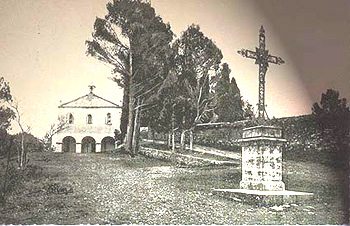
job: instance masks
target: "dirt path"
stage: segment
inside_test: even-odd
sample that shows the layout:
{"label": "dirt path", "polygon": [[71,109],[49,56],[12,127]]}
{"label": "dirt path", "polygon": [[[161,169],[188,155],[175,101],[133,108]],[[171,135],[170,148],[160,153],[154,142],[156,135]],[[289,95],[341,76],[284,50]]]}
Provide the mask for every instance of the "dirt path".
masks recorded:
{"label": "dirt path", "polygon": [[[181,182],[181,178],[185,175],[195,177],[199,174],[195,170],[187,168],[182,168],[161,164],[161,166],[141,163],[143,167],[125,166],[126,161],[100,156],[94,157],[102,157],[99,162],[89,161],[90,156],[79,156],[80,160],[85,161],[85,164],[76,165],[76,169],[72,171],[71,167],[67,165],[62,167],[66,172],[70,170],[71,178],[75,178],[74,182],[75,191],[83,195],[84,206],[90,206],[93,211],[86,219],[88,223],[141,224],[179,224],[185,222],[199,223],[218,222],[234,222],[233,219],[227,221],[229,215],[224,218],[219,216],[228,211],[223,211],[228,201],[213,198],[209,189],[199,185],[184,190],[179,186]],[[139,161],[144,161],[143,157],[140,157]]]}
{"label": "dirt path", "polygon": [[[209,154],[216,155],[221,157],[230,158],[236,160],[240,160],[241,154],[236,152],[224,150],[220,150],[212,147],[207,147],[199,145],[194,144],[193,146],[193,150],[192,151]],[[145,142],[152,143],[152,142],[161,144],[165,144],[166,143],[165,141],[155,140],[156,141],[144,139],[141,141]],[[175,146],[179,147],[178,145]],[[186,148],[188,148],[187,145]]]}

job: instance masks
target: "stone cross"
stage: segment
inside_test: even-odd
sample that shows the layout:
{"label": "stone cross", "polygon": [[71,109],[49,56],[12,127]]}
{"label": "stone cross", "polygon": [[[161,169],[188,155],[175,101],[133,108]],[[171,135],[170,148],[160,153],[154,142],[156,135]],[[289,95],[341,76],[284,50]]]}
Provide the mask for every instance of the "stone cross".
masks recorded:
{"label": "stone cross", "polygon": [[262,25],[259,31],[259,48],[256,47],[256,51],[254,52],[250,50],[243,49],[238,51],[238,53],[244,57],[248,58],[255,59],[255,64],[259,64],[259,91],[258,114],[258,118],[265,118],[265,114],[268,119],[268,117],[265,108],[265,78],[266,72],[269,66],[269,63],[277,64],[279,65],[284,63],[284,62],[281,57],[277,57],[269,54],[268,50],[265,50],[265,31],[263,27]]}

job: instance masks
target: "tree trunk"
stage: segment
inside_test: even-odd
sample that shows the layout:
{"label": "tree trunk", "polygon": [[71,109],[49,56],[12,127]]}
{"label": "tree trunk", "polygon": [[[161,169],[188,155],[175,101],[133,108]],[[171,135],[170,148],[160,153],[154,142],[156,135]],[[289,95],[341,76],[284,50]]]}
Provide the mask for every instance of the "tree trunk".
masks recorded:
{"label": "tree trunk", "polygon": [[[18,150],[17,153],[17,158],[18,168],[21,168],[21,158],[22,148],[22,144],[21,146]],[[22,143],[22,139],[21,142]]]}
{"label": "tree trunk", "polygon": [[182,124],[182,128],[180,142],[180,149],[181,151],[185,150],[185,138],[186,132],[184,128],[185,128],[186,119],[185,114],[185,106],[183,106],[182,112],[183,110]]}
{"label": "tree trunk", "polygon": [[125,139],[125,148],[126,152],[131,153],[129,154],[133,155],[132,150],[132,146],[133,128],[134,114],[133,110],[134,106],[134,101],[135,101],[133,96],[131,96],[131,91],[129,99],[130,97],[129,107],[128,120],[127,133]]}
{"label": "tree trunk", "polygon": [[19,167],[22,169],[24,167],[24,163],[25,159],[24,160],[25,156],[24,143],[24,135],[22,130],[21,137],[21,151],[20,158]]}
{"label": "tree trunk", "polygon": [[152,135],[153,131],[150,125],[151,124],[150,122],[148,126],[147,139],[149,140],[153,140],[154,139]]}
{"label": "tree trunk", "polygon": [[180,149],[181,151],[185,150],[185,139],[186,131],[184,130],[181,131]]}
{"label": "tree trunk", "polygon": [[137,103],[134,120],[134,125],[132,147],[134,155],[136,155],[138,154],[139,146],[140,125],[140,121],[141,113],[140,106],[142,103],[141,99],[139,98],[137,98]]}
{"label": "tree trunk", "polygon": [[7,149],[7,156],[5,174],[4,182],[3,186],[3,190],[1,196],[1,200],[0,200],[5,206],[6,198],[7,189],[8,173],[9,167],[11,156],[12,144],[12,140],[10,140],[10,144],[8,148]]}
{"label": "tree trunk", "polygon": [[134,117],[134,110],[133,112],[135,99],[134,96],[134,88],[132,87],[133,83],[133,75],[132,70],[133,72],[132,63],[132,53],[130,49],[130,57],[129,55],[130,61],[130,70],[129,89],[129,102],[128,117],[128,121],[127,132],[125,140],[125,148],[126,152],[130,153],[131,156],[134,156],[132,149],[132,142],[134,123],[133,124]]}
{"label": "tree trunk", "polygon": [[168,134],[167,145],[167,149],[169,149],[170,151],[171,147],[172,138],[172,134],[170,131]]}
{"label": "tree trunk", "polygon": [[193,130],[190,130],[190,150],[193,150]]}
{"label": "tree trunk", "polygon": [[121,135],[120,140],[121,138],[120,142],[123,143],[126,136],[127,131],[128,119],[128,112],[129,106],[128,108],[129,102],[129,85],[131,84],[127,83],[130,81],[126,81],[126,84],[129,84],[125,86],[123,92],[123,101],[122,112],[120,120],[120,129]]}
{"label": "tree trunk", "polygon": [[172,129],[171,127],[172,137],[172,152],[175,153],[175,148],[176,150],[175,143],[175,113],[173,108],[172,117],[172,127],[171,125]]}

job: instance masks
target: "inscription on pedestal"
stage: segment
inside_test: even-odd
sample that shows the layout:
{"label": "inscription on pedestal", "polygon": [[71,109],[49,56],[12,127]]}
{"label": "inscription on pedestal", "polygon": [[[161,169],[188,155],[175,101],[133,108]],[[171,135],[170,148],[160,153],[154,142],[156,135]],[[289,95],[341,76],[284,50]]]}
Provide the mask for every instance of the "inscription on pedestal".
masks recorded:
{"label": "inscription on pedestal", "polygon": [[243,189],[263,190],[272,191],[281,191],[285,189],[282,179],[282,149],[286,140],[282,138],[282,129],[278,127],[268,126],[258,126],[254,127],[250,127],[243,130],[243,139],[241,139],[242,151],[242,180],[239,185]]}

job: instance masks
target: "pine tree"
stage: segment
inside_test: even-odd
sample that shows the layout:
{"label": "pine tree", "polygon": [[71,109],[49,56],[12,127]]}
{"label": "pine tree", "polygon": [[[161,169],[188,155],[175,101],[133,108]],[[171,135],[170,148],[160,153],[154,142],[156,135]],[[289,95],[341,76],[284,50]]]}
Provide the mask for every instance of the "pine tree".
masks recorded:
{"label": "pine tree", "polygon": [[144,100],[151,92],[148,90],[156,88],[166,76],[167,70],[166,63],[169,46],[173,36],[169,25],[164,23],[160,17],[156,15],[154,10],[149,4],[139,0],[117,0],[107,4],[108,12],[104,19],[97,18],[94,25],[93,40],[86,42],[88,48],[87,53],[101,61],[114,66],[113,72],[115,76],[113,80],[124,89],[123,102],[123,112],[121,126],[122,134],[126,128],[125,149],[132,155],[137,154],[137,147],[133,148],[133,144],[137,145],[141,107]]}
{"label": "pine tree", "polygon": [[348,167],[349,152],[350,126],[350,111],[345,98],[340,98],[339,92],[332,89],[328,89],[325,94],[323,92],[320,103],[321,104],[315,103],[312,108],[312,113],[316,118],[317,125],[320,132],[325,142],[332,145],[332,149],[334,153],[336,165],[340,167]]}

